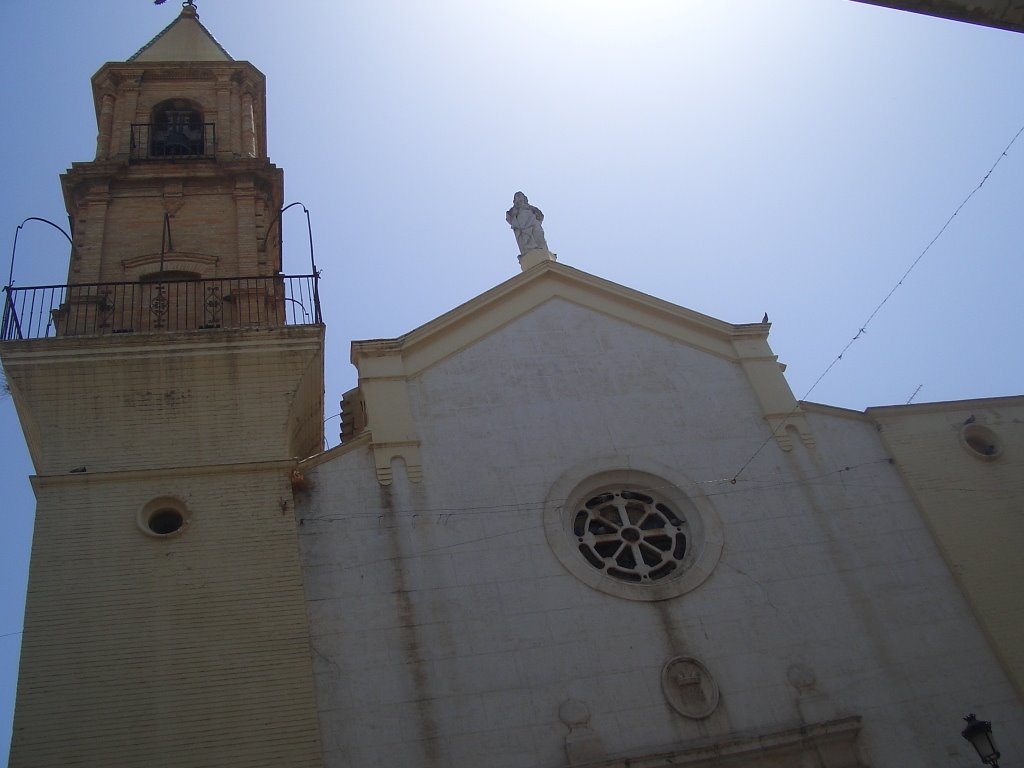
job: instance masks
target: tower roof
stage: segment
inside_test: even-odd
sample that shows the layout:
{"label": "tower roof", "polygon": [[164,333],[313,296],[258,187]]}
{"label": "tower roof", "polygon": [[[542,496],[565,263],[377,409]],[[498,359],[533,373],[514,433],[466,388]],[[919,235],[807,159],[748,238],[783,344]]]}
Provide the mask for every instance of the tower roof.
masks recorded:
{"label": "tower roof", "polygon": [[233,61],[232,57],[217,41],[199,20],[195,5],[186,4],[177,18],[173,21],[131,57],[127,61]]}

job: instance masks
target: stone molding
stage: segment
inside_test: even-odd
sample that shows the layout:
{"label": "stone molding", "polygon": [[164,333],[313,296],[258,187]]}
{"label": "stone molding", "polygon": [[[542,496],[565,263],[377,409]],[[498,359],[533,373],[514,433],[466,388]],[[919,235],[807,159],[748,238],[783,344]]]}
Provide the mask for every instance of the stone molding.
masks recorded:
{"label": "stone molding", "polygon": [[[165,358],[172,355],[190,356],[221,355],[227,352],[261,354],[268,352],[319,350],[322,346],[323,326],[286,326],[272,329],[218,329],[214,331],[187,331],[119,336],[117,346],[111,345],[108,338],[103,336],[61,337],[0,342],[0,355],[7,366],[24,364],[36,366],[82,358],[123,360],[126,355]],[[298,341],[305,336],[305,342]]]}
{"label": "stone molding", "polygon": [[379,442],[373,441],[371,432],[371,448],[373,452],[377,479],[382,486],[390,486],[393,481],[392,461],[398,457],[405,462],[406,474],[410,482],[417,483],[421,482],[423,477],[422,462],[420,456],[420,445],[418,441],[405,441]]}
{"label": "stone molding", "polygon": [[667,752],[628,757],[587,764],[587,768],[668,768],[678,766],[689,766],[693,768],[722,768],[739,765],[749,768],[773,768],[782,764],[779,759],[796,758],[802,768],[865,768],[859,757],[856,742],[861,726],[861,716],[853,716],[762,734],[745,734],[705,740]]}
{"label": "stone molding", "polygon": [[766,343],[769,325],[760,323],[740,325],[730,324],[553,261],[545,261],[404,335],[393,339],[352,341],[352,364],[367,355],[401,354],[405,376],[415,375],[503,327],[513,320],[549,300],[557,297],[654,332],[721,358],[736,362],[746,359],[764,362],[770,359],[777,370],[778,365]]}
{"label": "stone molding", "polygon": [[59,474],[33,475],[28,478],[34,489],[40,489],[55,485],[71,484],[89,482],[132,482],[143,480],[162,478],[199,476],[284,471],[292,471],[298,464],[296,459],[287,460],[182,466],[163,468],[73,473]]}
{"label": "stone molding", "polygon": [[163,255],[157,253],[141,255],[122,260],[126,281],[134,281],[147,274],[158,272],[162,261],[165,272],[176,271],[194,272],[205,278],[211,278],[219,259],[215,256],[196,253],[171,252]]}

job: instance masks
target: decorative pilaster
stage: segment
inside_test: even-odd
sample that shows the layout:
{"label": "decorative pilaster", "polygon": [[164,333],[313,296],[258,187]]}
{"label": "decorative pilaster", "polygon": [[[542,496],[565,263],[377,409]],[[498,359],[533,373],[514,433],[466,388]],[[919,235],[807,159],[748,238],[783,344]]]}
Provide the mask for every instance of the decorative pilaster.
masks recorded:
{"label": "decorative pilaster", "polygon": [[115,100],[113,92],[105,92],[101,98],[98,120],[98,128],[96,152],[95,160],[105,160],[109,158],[111,146]]}
{"label": "decorative pilaster", "polygon": [[816,444],[804,414],[785,379],[777,357],[771,352],[766,336],[756,333],[734,337],[732,345],[759,401],[764,415],[780,448],[786,452],[793,448],[790,427],[794,428],[805,446],[812,449]]}
{"label": "decorative pilaster", "polygon": [[70,274],[79,282],[99,282],[102,278],[102,255],[105,225],[110,198],[108,185],[102,183],[95,183],[90,188],[77,212],[74,240],[74,245],[70,267]]}
{"label": "decorative pilaster", "polygon": [[131,145],[131,127],[132,123],[148,121],[148,116],[140,120],[137,112],[142,80],[142,73],[135,71],[125,73],[119,86],[120,96],[117,106],[120,106],[117,130],[112,130],[111,145],[108,154],[109,158],[129,156]]}
{"label": "decorative pilaster", "polygon": [[256,147],[255,126],[253,110],[253,98],[251,92],[245,91],[242,95],[241,149],[241,155],[244,157],[255,158],[257,155]]}
{"label": "decorative pilaster", "polygon": [[237,154],[237,149],[234,144],[231,116],[231,79],[229,74],[222,74],[217,77],[216,93],[218,133],[217,138],[217,156],[222,159],[229,158]]}
{"label": "decorative pilaster", "polygon": [[367,430],[371,435],[371,444],[378,482],[382,485],[391,485],[393,478],[391,464],[396,457],[404,460],[408,481],[415,483],[422,482],[423,474],[420,444],[413,419],[401,348],[390,342],[360,342],[352,345],[352,361],[359,370],[359,389],[362,395]]}
{"label": "decorative pilaster", "polygon": [[236,213],[236,227],[238,266],[238,273],[242,275],[258,274],[258,263],[255,206],[256,206],[256,190],[253,177],[249,176],[241,176],[236,179],[234,193]]}

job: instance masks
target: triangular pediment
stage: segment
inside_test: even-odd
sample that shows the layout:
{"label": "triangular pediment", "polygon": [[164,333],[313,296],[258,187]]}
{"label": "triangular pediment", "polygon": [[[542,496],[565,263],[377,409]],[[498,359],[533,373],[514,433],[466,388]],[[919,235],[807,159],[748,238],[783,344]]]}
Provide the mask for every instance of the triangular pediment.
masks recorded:
{"label": "triangular pediment", "polygon": [[198,61],[234,61],[230,55],[201,23],[193,6],[185,6],[179,16],[128,60],[141,62],[148,61],[173,62]]}
{"label": "triangular pediment", "polygon": [[722,358],[735,361],[748,356],[751,345],[759,346],[765,343],[769,327],[767,323],[736,325],[719,320],[555,262],[547,261],[503,283],[403,336],[393,339],[354,341],[352,345],[352,362],[365,374],[364,367],[372,359],[392,358],[388,366],[396,375],[413,376],[462,349],[466,348],[552,299],[561,299],[673,339]]}
{"label": "triangular pediment", "polygon": [[407,384],[431,367],[467,349],[551,301],[568,302],[592,312],[665,337],[687,347],[738,364],[744,372],[779,443],[785,451],[792,448],[792,435],[786,428],[792,425],[805,445],[813,446],[814,438],[767,342],[768,322],[733,325],[547,259],[460,306],[398,338],[352,342],[351,361],[359,371],[359,386],[345,397],[347,420],[356,427],[344,438],[349,443],[361,434],[369,434],[379,482],[390,485],[394,457],[403,458],[409,478],[418,483],[422,473],[418,434]]}

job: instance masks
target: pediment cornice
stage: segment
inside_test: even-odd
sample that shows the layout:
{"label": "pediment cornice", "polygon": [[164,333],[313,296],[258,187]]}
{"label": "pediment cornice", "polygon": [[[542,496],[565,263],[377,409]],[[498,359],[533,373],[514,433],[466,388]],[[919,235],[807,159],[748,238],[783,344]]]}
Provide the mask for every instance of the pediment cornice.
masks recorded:
{"label": "pediment cornice", "polygon": [[722,358],[737,361],[755,356],[771,355],[766,342],[770,325],[766,323],[734,325],[552,261],[547,261],[518,275],[399,338],[359,341],[352,343],[352,362],[356,365],[386,356],[398,355],[403,359],[402,374],[413,376],[480,340],[552,299],[561,299],[651,331]]}

